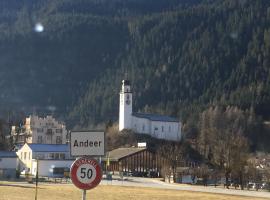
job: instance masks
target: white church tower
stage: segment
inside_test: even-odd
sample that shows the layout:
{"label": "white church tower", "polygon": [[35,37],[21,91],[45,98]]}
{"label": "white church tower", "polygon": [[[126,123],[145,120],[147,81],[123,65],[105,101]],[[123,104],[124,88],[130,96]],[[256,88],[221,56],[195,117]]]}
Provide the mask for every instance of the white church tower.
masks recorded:
{"label": "white church tower", "polygon": [[122,87],[120,93],[119,118],[119,131],[121,131],[124,129],[131,129],[132,127],[132,94],[130,84],[131,83],[127,80],[123,80],[122,83]]}

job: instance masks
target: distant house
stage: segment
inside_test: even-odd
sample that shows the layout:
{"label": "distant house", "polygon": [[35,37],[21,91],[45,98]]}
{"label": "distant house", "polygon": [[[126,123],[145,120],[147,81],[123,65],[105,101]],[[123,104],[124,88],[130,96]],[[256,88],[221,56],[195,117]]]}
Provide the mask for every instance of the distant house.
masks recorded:
{"label": "distant house", "polygon": [[11,135],[12,139],[15,144],[33,143],[46,144],[66,144],[68,139],[68,137],[66,127],[64,123],[58,121],[51,116],[47,116],[44,118],[39,117],[35,115],[31,115],[25,119],[25,124],[20,127],[12,126],[11,131]]}
{"label": "distant house", "polygon": [[18,168],[18,158],[16,153],[15,152],[5,151],[0,151],[0,178],[16,178],[16,171]]}
{"label": "distant house", "polygon": [[37,161],[39,168],[39,175],[48,177],[61,175],[68,167],[69,169],[74,159],[70,156],[69,145],[67,144],[29,144],[25,143],[17,152],[18,157],[23,164],[21,167],[21,171],[23,170],[27,173],[35,175],[37,171]]}
{"label": "distant house", "polygon": [[126,129],[132,130],[137,133],[147,134],[153,137],[161,139],[176,141],[181,141],[181,123],[179,119],[174,118],[167,116],[154,114],[136,113],[133,112],[132,103],[133,105],[132,96],[132,92],[129,80],[122,80],[122,87],[120,92],[119,115],[119,131]]}

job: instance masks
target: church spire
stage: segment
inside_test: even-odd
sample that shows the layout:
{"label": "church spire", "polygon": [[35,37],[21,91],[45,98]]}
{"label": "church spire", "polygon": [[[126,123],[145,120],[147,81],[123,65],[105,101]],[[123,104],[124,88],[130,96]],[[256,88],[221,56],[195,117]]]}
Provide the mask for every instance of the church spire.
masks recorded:
{"label": "church spire", "polygon": [[124,76],[124,80],[129,80],[128,77],[128,72],[126,71]]}

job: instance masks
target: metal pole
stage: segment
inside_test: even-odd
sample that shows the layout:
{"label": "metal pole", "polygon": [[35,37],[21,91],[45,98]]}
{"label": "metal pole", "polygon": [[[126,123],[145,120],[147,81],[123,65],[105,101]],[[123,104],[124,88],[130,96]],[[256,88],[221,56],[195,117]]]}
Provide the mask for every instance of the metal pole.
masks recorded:
{"label": "metal pole", "polygon": [[82,195],[82,200],[86,200],[86,190],[81,191],[83,192]]}
{"label": "metal pole", "polygon": [[38,171],[39,163],[38,165],[38,160],[37,158],[37,162],[36,175],[36,182],[35,195],[35,200],[37,200],[38,186]]}

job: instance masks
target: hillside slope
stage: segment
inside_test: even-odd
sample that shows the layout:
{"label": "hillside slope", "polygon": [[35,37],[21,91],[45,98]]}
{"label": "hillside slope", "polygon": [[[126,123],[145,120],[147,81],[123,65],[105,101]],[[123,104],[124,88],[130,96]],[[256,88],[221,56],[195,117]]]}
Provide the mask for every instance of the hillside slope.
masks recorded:
{"label": "hillside slope", "polygon": [[254,108],[256,113],[266,119],[270,117],[270,69],[269,65],[270,41],[270,2],[263,0],[256,1],[248,0],[243,1],[227,0],[223,1],[207,1],[187,7],[181,7],[163,12],[137,16],[127,21],[128,33],[128,44],[125,51],[116,63],[121,68],[117,69],[107,69],[105,74],[90,83],[88,90],[69,115],[70,123],[82,126],[118,119],[118,95],[121,81],[127,72],[133,86],[135,110],[141,110],[167,114],[185,119],[192,113],[197,112],[210,105],[234,105],[244,110]]}
{"label": "hillside slope", "polygon": [[[0,110],[21,110],[25,112],[37,112],[44,113],[53,111],[59,115],[65,115],[71,105],[77,102],[78,97],[84,94],[89,82],[103,74],[106,69],[118,67],[115,63],[125,51],[130,39],[127,24],[129,19],[148,13],[158,13],[171,8],[175,6],[193,4],[196,0],[189,2],[185,0],[179,2],[175,0],[168,3],[164,0],[153,1],[117,0],[80,0],[76,1],[70,0],[61,0],[57,1],[43,0],[26,0],[22,1],[8,0],[3,0],[0,4],[0,51],[1,55],[0,64],[1,71],[0,76],[1,81],[0,84],[1,95]],[[41,23],[44,27],[44,32],[35,32],[34,29],[36,23]]]}

